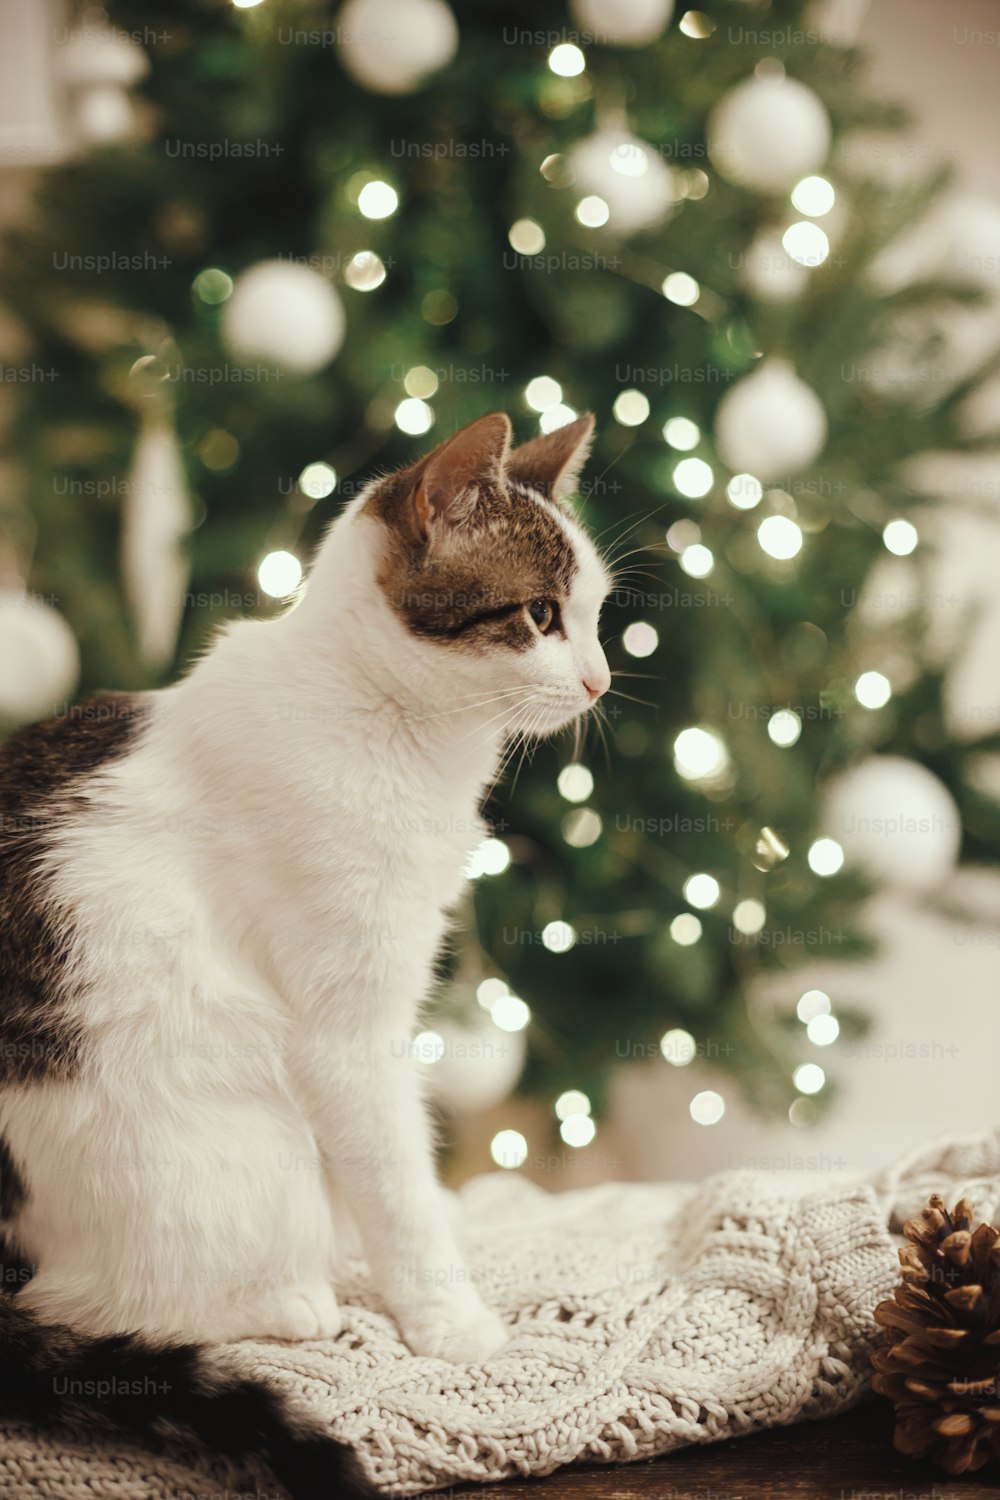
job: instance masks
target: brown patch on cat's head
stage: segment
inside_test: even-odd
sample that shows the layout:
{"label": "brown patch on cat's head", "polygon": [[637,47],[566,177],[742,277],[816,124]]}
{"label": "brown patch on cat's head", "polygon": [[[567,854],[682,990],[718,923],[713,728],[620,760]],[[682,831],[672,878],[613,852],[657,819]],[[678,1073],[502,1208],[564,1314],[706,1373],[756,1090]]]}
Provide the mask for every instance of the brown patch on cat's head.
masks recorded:
{"label": "brown patch on cat's head", "polygon": [[562,494],[576,476],[589,442],[594,420],[588,416],[509,453],[510,421],[497,412],[466,426],[415,465],[381,482],[364,507],[386,527],[391,542],[384,550],[377,581],[394,611],[413,634],[479,656],[501,647],[517,651],[529,650],[538,634],[525,608],[534,600],[565,602],[578,566],[570,532],[545,496]]}

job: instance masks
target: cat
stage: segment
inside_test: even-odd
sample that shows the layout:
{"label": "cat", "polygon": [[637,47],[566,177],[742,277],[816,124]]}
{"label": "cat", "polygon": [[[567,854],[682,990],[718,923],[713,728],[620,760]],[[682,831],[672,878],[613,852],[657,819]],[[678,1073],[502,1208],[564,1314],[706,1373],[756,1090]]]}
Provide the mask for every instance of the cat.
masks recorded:
{"label": "cat", "polygon": [[[12,737],[0,755],[0,1114],[7,1260],[33,1272],[15,1294],[0,1295],[3,1352],[16,1334],[30,1368],[50,1368],[57,1324],[65,1360],[84,1366],[95,1349],[158,1352],[183,1344],[335,1338],[342,1325],[334,1288],[346,1227],[356,1223],[375,1287],[413,1353],[467,1364],[486,1360],[503,1346],[507,1330],[469,1280],[434,1170],[433,1139],[409,1046],[469,855],[485,834],[479,806],[514,735],[549,735],[584,715],[611,684],[597,624],[611,581],[598,551],[567,505],[587,455],[594,425],[590,414],[511,450],[511,421],[497,412],[474,421],[409,468],[371,482],[340,514],[321,541],[306,586],[278,619],[232,622],[183,679],[157,692],[102,695]],[[288,1413],[272,1411],[272,1463]]]}

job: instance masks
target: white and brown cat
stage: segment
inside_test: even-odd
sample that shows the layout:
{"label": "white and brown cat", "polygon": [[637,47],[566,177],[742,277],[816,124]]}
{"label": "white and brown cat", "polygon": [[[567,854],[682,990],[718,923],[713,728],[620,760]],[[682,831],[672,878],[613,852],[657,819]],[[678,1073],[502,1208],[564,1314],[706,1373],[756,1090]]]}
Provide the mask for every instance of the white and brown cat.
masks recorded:
{"label": "white and brown cat", "polygon": [[[27,1266],[24,1283],[0,1296],[0,1378],[22,1368],[24,1414],[53,1409],[52,1373],[178,1359],[170,1418],[236,1452],[241,1439],[212,1429],[212,1382],[183,1342],[332,1339],[341,1326],[334,1288],[344,1225],[356,1224],[376,1288],[414,1353],[459,1362],[483,1362],[504,1344],[505,1328],[468,1280],[433,1167],[433,1139],[408,1048],[470,851],[483,836],[479,808],[512,735],[555,732],[585,712],[610,685],[597,625],[610,578],[592,543],[562,501],[575,485],[594,426],[589,416],[511,451],[509,419],[496,413],[472,423],[409,469],[375,481],[337,518],[319,548],[306,588],[280,619],[232,623],[184,679],[157,693],[103,696],[14,736],[0,754],[0,1203],[8,1264]],[[261,1443],[296,1494],[311,1494],[299,1454],[286,1454],[280,1409]],[[160,1419],[106,1406],[107,1418],[144,1430]]]}

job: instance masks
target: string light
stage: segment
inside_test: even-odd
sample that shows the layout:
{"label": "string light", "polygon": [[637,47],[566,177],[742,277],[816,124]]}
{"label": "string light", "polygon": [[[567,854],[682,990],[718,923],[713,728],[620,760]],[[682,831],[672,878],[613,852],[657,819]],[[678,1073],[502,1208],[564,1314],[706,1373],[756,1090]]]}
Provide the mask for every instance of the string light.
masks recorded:
{"label": "string light", "polygon": [[588,767],[578,763],[573,763],[566,766],[561,770],[557,779],[557,785],[560,795],[566,800],[572,802],[585,802],[591,795],[594,788],[594,778]]}
{"label": "string light", "polygon": [[829,996],[820,989],[810,989],[802,995],[797,1003],[796,1012],[798,1019],[806,1025],[816,1017],[829,1014],[831,1010],[831,1004]]}
{"label": "string light", "polygon": [[776,830],[769,826],[763,826],[755,842],[751,858],[754,867],[764,873],[770,872],[786,859],[790,852],[788,844]]}
{"label": "string light", "polygon": [[209,430],[199,442],[197,451],[201,462],[213,472],[225,473],[235,467],[240,455],[240,446],[235,437],[223,429],[215,428]]}
{"label": "string light", "polygon": [[498,998],[491,1008],[491,1016],[493,1021],[500,1029],[512,1033],[523,1030],[531,1021],[531,1011],[527,1004],[517,996],[508,994]]}
{"label": "string light", "polygon": [[644,147],[634,139],[618,143],[609,154],[608,163],[619,175],[634,179],[647,175],[649,168],[649,157]]}
{"label": "string light", "polygon": [[626,629],[623,635],[623,647],[632,656],[640,659],[650,656],[656,649],[659,643],[658,633],[654,627],[646,622],[633,622]]}
{"label": "string light", "polygon": [[724,1097],[714,1090],[705,1090],[695,1095],[689,1103],[689,1112],[692,1119],[697,1123],[704,1126],[710,1126],[719,1122],[725,1114],[726,1107]]}
{"label": "string light", "polygon": [[799,1097],[789,1106],[788,1113],[789,1122],[796,1128],[806,1128],[815,1122],[817,1112],[816,1105],[812,1100],[806,1097]]}
{"label": "string light", "polygon": [[826,1081],[825,1071],[817,1064],[813,1063],[808,1063],[798,1066],[793,1075],[793,1084],[800,1093],[810,1095],[818,1093],[824,1086]]}
{"label": "string light", "polygon": [[702,200],[707,194],[710,188],[710,181],[706,173],[699,168],[689,168],[681,174],[681,183],[683,195],[694,201]]}
{"label": "string light", "polygon": [[693,39],[707,39],[716,30],[716,23],[702,11],[688,10],[682,17],[679,23],[679,28],[683,34]]}
{"label": "string light", "polygon": [[562,825],[564,839],[571,847],[586,848],[595,843],[603,831],[602,819],[593,808],[576,808],[564,817]]}
{"label": "string light", "polygon": [[571,43],[562,43],[553,48],[548,59],[548,65],[551,71],[561,77],[576,77],[586,69],[586,57],[579,47]]}
{"label": "string light", "polygon": [[217,305],[227,300],[234,290],[234,280],[223,270],[212,267],[203,271],[194,279],[193,288],[200,300],[209,305]]}
{"label": "string light", "polygon": [[506,1129],[497,1133],[492,1139],[490,1145],[490,1155],[496,1165],[507,1170],[515,1170],[521,1167],[528,1158],[528,1144],[522,1133],[512,1129]]}
{"label": "string light", "polygon": [[441,288],[428,291],[421,301],[421,316],[432,325],[444,326],[451,322],[457,315],[459,308],[457,300],[452,293]]}
{"label": "string light", "polygon": [[649,417],[650,405],[648,399],[642,392],[632,389],[621,392],[616,399],[612,409],[614,417],[621,425],[631,427],[640,425]]}
{"label": "string light", "polygon": [[509,993],[509,988],[505,981],[497,977],[489,977],[480,982],[476,990],[478,1004],[485,1010],[491,1011],[494,1004]]}
{"label": "string light", "polygon": [[919,540],[919,535],[915,526],[905,519],[895,519],[888,522],[883,531],[883,541],[888,550],[896,556],[907,556],[915,550]]}
{"label": "string light", "polygon": [[814,217],[822,217],[832,209],[836,198],[835,191],[831,183],[821,176],[813,176],[805,177],[795,186],[790,195],[792,205],[801,213]]}
{"label": "string light", "polygon": [[569,166],[564,155],[556,152],[545,157],[539,167],[539,172],[549,184],[556,187],[567,186],[574,180],[572,170]]}
{"label": "string light", "polygon": [[434,411],[423,399],[409,397],[400,402],[396,408],[394,419],[396,424],[402,431],[412,435],[420,435],[427,432],[434,423]]}
{"label": "string light", "polygon": [[539,418],[539,425],[542,433],[549,433],[576,420],[577,412],[571,407],[561,402],[546,408]]}
{"label": "string light", "polygon": [[273,598],[284,598],[294,593],[302,579],[303,570],[301,562],[295,555],[285,550],[277,550],[267,554],[260,563],[258,569],[258,580],[261,590]]}
{"label": "string light", "polygon": [[741,473],[733,476],[727,485],[726,491],[727,499],[736,509],[747,510],[755,508],[761,501],[763,494],[763,488],[759,480],[749,473]]}
{"label": "string light", "polygon": [[687,780],[700,780],[715,779],[728,768],[728,755],[722,739],[713,732],[700,727],[693,727],[682,730],[677,736],[673,745],[674,763],[679,774]]}
{"label": "string light", "polygon": [[708,873],[696,873],[687,878],[683,887],[684,898],[691,905],[700,910],[709,909],[715,905],[721,893],[719,882]]}
{"label": "string light", "polygon": [[355,254],[345,267],[344,280],[352,289],[364,292],[371,291],[382,285],[386,278],[386,268],[380,257],[375,252],[364,250]]}
{"label": "string light", "polygon": [[757,540],[763,551],[776,560],[789,560],[798,554],[802,547],[803,537],[800,527],[788,517],[781,515],[771,515],[762,520],[757,530]]}
{"label": "string light", "polygon": [[404,388],[409,396],[426,400],[433,396],[437,391],[439,383],[437,375],[433,370],[425,366],[416,366],[407,371],[403,381]]}
{"label": "string light", "polygon": [[892,693],[891,683],[885,675],[876,671],[866,671],[859,676],[854,685],[854,695],[861,706],[870,710],[876,710],[884,706],[890,700]]}
{"label": "string light", "polygon": [[596,1132],[596,1126],[588,1114],[577,1113],[567,1116],[560,1125],[560,1135],[562,1139],[568,1146],[579,1149],[589,1145],[594,1139]]}
{"label": "string light", "polygon": [[317,500],[325,498],[331,494],[336,487],[337,479],[336,471],[326,462],[315,462],[306,466],[302,471],[297,481],[299,489],[310,499]]}
{"label": "string light", "polygon": [[411,1053],[415,1061],[425,1065],[432,1065],[441,1059],[445,1051],[445,1043],[440,1034],[432,1030],[427,1030],[417,1035],[411,1045]]}
{"label": "string light", "polygon": [[681,913],[674,918],[670,925],[670,937],[680,946],[691,946],[698,942],[703,932],[702,922],[693,913]]}
{"label": "string light", "polygon": [[678,560],[683,571],[693,578],[700,579],[709,576],[714,568],[714,555],[708,547],[700,543],[695,543],[685,549]]}
{"label": "string light", "polygon": [[575,216],[578,222],[585,227],[592,228],[603,227],[608,221],[610,217],[610,209],[605,200],[596,195],[588,195],[579,201],[574,211]]}
{"label": "string light", "polygon": [[820,1014],[813,1017],[807,1024],[807,1037],[810,1042],[818,1046],[827,1046],[833,1043],[839,1035],[840,1030],[839,1023],[835,1017],[829,1014]]}
{"label": "string light", "polygon": [[791,225],[785,232],[782,238],[782,244],[790,258],[798,264],[810,268],[821,264],[828,258],[830,247],[829,240],[825,232],[817,224],[803,220]]}
{"label": "string light", "polygon": [[680,461],[673,470],[673,482],[678,492],[687,498],[703,498],[710,490],[714,481],[714,474],[709,464],[699,458],[687,458]]}
{"label": "string light", "polygon": [[666,1062],[675,1067],[688,1066],[694,1059],[697,1051],[694,1037],[683,1028],[674,1028],[663,1034],[659,1044],[661,1053]]}
{"label": "string light", "polygon": [[589,1097],[583,1092],[579,1090],[569,1090],[562,1093],[555,1102],[554,1109],[557,1118],[563,1121],[575,1114],[590,1115],[592,1107]]}
{"label": "string light", "polygon": [[501,874],[510,864],[510,850],[506,843],[502,840],[487,836],[477,847],[468,858],[465,872],[468,879],[477,879],[483,876],[495,876]]}
{"label": "string light", "polygon": [[746,936],[755,935],[762,930],[766,920],[766,908],[760,901],[753,898],[747,898],[740,901],[733,910],[732,925],[737,931]]}
{"label": "string light", "polygon": [[686,518],[675,522],[670,526],[665,534],[667,542],[673,551],[680,553],[687,547],[700,541],[701,537],[700,527],[692,520]]}
{"label": "string light", "polygon": [[663,437],[668,444],[679,451],[688,451],[696,447],[700,440],[701,435],[699,427],[692,421],[685,417],[672,417],[666,422],[663,428]]}
{"label": "string light", "polygon": [[696,303],[700,295],[700,285],[694,278],[685,272],[673,272],[666,277],[662,284],[662,292],[665,298],[677,305],[685,307],[691,306]]}
{"label": "string light", "polygon": [[774,744],[782,748],[788,748],[795,745],[799,739],[802,731],[802,720],[796,712],[788,709],[781,709],[771,716],[767,726],[768,735]]}
{"label": "string light", "polygon": [[525,401],[536,412],[541,413],[561,403],[563,393],[561,385],[553,378],[543,375],[530,380],[524,390]]}
{"label": "string light", "polygon": [[812,843],[807,853],[807,861],[811,870],[817,875],[826,878],[837,874],[844,864],[845,855],[842,846],[833,838],[821,838]]}
{"label": "string light", "polygon": [[535,255],[544,250],[546,242],[544,231],[537,222],[529,218],[524,218],[516,221],[511,227],[508,233],[508,239],[511,246],[517,253],[525,255]]}
{"label": "string light", "polygon": [[390,184],[381,180],[374,180],[367,183],[361,190],[358,196],[358,207],[363,216],[371,220],[380,220],[390,217],[397,209],[399,202],[398,194]]}
{"label": "string light", "polygon": [[541,936],[543,945],[548,951],[556,953],[564,953],[570,950],[575,944],[577,940],[577,934],[574,928],[567,922],[560,920],[550,922],[543,928]]}

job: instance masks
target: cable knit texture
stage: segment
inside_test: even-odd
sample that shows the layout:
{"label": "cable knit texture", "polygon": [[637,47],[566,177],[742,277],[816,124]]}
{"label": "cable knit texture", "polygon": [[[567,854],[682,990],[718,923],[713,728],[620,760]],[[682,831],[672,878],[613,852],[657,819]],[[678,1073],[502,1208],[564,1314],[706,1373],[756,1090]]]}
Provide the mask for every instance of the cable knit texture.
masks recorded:
{"label": "cable knit texture", "polygon": [[[1000,1132],[928,1146],[867,1183],[829,1182],[797,1194],[780,1190],[773,1173],[726,1172],[702,1184],[612,1185],[552,1196],[505,1172],[477,1178],[459,1194],[471,1275],[512,1327],[510,1343],[483,1367],[456,1367],[410,1354],[369,1290],[361,1267],[340,1289],[346,1328],[337,1341],[295,1345],[244,1343],[211,1352],[222,1365],[269,1380],[315,1420],[355,1447],[371,1480],[387,1494],[411,1495],[457,1482],[493,1481],[514,1474],[543,1475],[572,1462],[626,1462],[772,1425],[831,1415],[857,1399],[867,1382],[873,1308],[899,1279],[891,1230],[938,1190],[949,1200],[968,1192],[982,1218],[994,1216],[1000,1199]],[[246,1493],[277,1500],[281,1492],[265,1473],[249,1476],[181,1452],[154,1457],[124,1443],[55,1441],[11,1425],[0,1431],[0,1493],[8,1500],[222,1500]]]}

